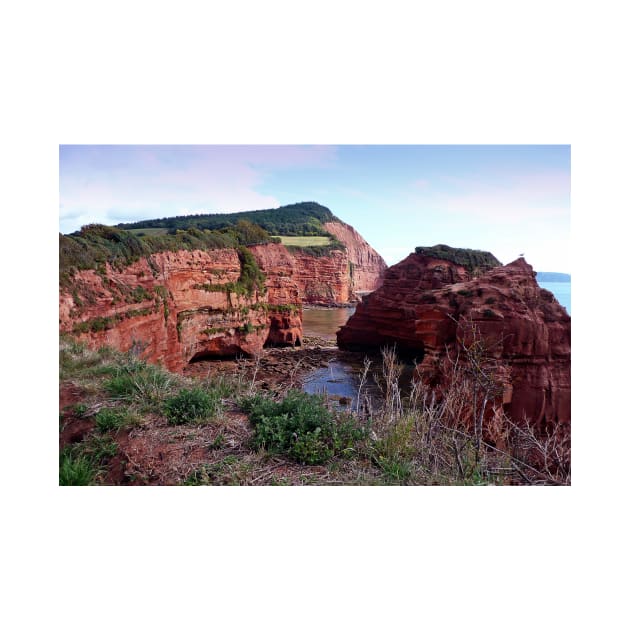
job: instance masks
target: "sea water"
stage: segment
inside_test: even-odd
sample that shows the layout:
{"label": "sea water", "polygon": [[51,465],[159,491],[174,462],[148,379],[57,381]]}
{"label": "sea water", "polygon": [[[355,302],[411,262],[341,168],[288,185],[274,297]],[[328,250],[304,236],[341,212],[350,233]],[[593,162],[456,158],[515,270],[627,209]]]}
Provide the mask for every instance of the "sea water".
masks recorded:
{"label": "sea water", "polygon": [[552,292],[560,304],[565,307],[569,315],[571,315],[571,282],[538,282],[539,286]]}
{"label": "sea water", "polygon": [[355,307],[342,307],[338,308],[305,308],[303,311],[303,326],[304,336],[314,336],[321,337],[332,340],[336,340],[336,332],[346,323],[349,318],[355,311]]}

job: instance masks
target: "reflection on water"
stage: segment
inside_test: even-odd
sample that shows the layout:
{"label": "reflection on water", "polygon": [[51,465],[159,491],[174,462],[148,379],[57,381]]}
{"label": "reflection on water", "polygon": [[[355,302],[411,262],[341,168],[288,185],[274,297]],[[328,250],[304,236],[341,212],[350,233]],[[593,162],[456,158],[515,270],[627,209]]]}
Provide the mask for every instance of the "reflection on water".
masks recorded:
{"label": "reflection on water", "polygon": [[[302,390],[311,394],[326,394],[333,402],[337,402],[349,409],[356,409],[361,378],[365,367],[363,353],[345,353],[332,360],[328,367],[316,369],[304,379]],[[379,408],[382,402],[382,390],[384,383],[382,359],[378,356],[372,354],[370,370],[361,390],[361,400],[365,401],[365,396],[369,396],[373,408]],[[403,396],[408,396],[410,391],[414,368],[413,364],[404,364],[399,381],[399,385]]]}
{"label": "reflection on water", "polygon": [[[333,401],[348,409],[356,409],[359,385],[364,368],[364,353],[336,352],[328,367],[316,369],[305,378],[302,388],[305,392],[312,394],[325,394]],[[335,340],[338,329],[346,323],[348,319],[355,311],[355,307],[341,307],[343,308],[303,309],[303,329],[305,337],[312,336]],[[382,381],[382,363],[380,355],[370,355],[371,364],[370,374],[363,386],[361,397],[369,396],[374,407],[378,407],[382,399],[382,393],[377,381]],[[403,395],[408,394],[412,377],[413,365],[407,363],[402,372],[400,383]]]}
{"label": "reflection on water", "polygon": [[336,332],[346,323],[349,318],[355,311],[355,307],[344,307],[340,308],[311,309],[305,308],[303,311],[303,330],[304,336],[317,336],[328,339],[336,339]]}
{"label": "reflection on water", "polygon": [[[362,369],[362,355],[357,355],[356,361],[338,358],[330,362],[329,366],[315,370],[305,379],[302,390],[310,394],[327,394],[333,401],[340,401],[349,408],[355,409]],[[362,400],[364,392],[374,398],[379,391],[373,379],[369,378],[362,391]]]}

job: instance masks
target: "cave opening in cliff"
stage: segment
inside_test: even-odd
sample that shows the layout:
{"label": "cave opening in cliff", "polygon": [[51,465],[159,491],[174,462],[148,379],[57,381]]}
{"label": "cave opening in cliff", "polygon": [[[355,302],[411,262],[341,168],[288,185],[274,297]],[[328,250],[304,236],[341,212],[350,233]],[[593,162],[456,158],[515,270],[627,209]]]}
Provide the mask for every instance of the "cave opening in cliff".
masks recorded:
{"label": "cave opening in cliff", "polygon": [[266,349],[269,348],[294,347],[301,347],[302,345],[301,337],[297,336],[294,341],[289,340],[281,342],[271,340],[268,338],[263,347]]}
{"label": "cave opening in cliff", "polygon": [[218,354],[214,351],[200,351],[193,355],[188,362],[190,364],[201,362],[208,362],[230,360],[245,358],[251,358],[252,354],[244,353],[241,348],[236,347],[233,349],[227,349]]}

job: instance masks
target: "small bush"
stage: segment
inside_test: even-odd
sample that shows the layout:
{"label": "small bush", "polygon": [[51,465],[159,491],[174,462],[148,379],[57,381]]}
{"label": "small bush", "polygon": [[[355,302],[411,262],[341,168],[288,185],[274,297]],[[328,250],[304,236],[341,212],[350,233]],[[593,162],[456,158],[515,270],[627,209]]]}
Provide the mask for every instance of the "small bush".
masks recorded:
{"label": "small bush", "polygon": [[210,393],[200,388],[194,388],[192,389],[183,389],[176,395],[166,400],[164,404],[164,413],[168,419],[168,423],[172,425],[179,425],[194,422],[216,416],[220,410],[221,406],[221,401],[218,395],[214,392]]}
{"label": "small bush", "polygon": [[309,395],[298,390],[291,390],[280,403],[257,395],[242,403],[248,413],[255,430],[253,444],[255,448],[264,448],[271,452],[283,453],[299,463],[312,465],[325,463],[336,454],[345,455],[352,453],[357,442],[364,437],[363,429],[354,424],[352,420],[337,422],[324,403],[322,397]]}

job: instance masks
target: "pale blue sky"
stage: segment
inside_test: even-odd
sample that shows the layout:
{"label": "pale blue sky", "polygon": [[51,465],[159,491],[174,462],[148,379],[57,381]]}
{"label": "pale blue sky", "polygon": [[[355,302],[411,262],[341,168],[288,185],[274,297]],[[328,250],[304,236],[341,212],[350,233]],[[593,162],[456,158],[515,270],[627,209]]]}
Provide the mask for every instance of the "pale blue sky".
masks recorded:
{"label": "pale blue sky", "polygon": [[400,261],[418,245],[444,244],[488,250],[506,264],[522,254],[539,271],[570,272],[570,146],[503,145],[423,146],[411,145],[353,145],[331,146],[272,145],[106,146],[60,146],[60,231],[66,234],[94,221],[107,224],[194,213],[264,209],[301,201],[317,201],[358,230],[391,265]]}

